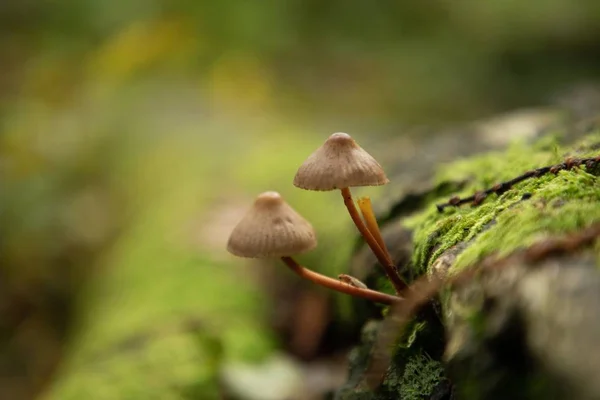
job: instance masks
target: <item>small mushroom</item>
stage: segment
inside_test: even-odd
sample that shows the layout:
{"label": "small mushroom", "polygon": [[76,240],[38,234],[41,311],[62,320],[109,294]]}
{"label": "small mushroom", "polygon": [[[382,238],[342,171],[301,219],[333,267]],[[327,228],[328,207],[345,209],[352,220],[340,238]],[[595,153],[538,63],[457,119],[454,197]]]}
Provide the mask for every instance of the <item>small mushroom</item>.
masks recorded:
{"label": "small mushroom", "polygon": [[294,180],[294,185],[300,188],[309,190],[324,191],[360,186],[377,186],[390,183],[380,164],[354,141],[350,135],[339,132],[331,135],[322,146],[310,155],[298,170]]}
{"label": "small mushroom", "polygon": [[371,197],[365,196],[358,199],[357,202],[365,223],[368,229],[374,237],[377,243],[386,255],[388,255],[391,261],[391,256],[384,241],[377,221],[373,210],[370,198]]}
{"label": "small mushroom", "polygon": [[270,191],[260,194],[255,201],[254,205],[233,230],[228,241],[227,248],[229,252],[237,256],[251,258],[280,257],[303,253],[316,247],[317,243],[316,235],[311,224],[302,217],[283,200],[279,193]]}
{"label": "small mushroom", "polygon": [[[370,223],[367,227],[361,218],[352,198],[350,187],[363,186],[374,186],[388,184],[389,180],[380,164],[368,153],[363,149],[347,133],[334,133],[326,140],[324,144],[309,156],[299,168],[294,179],[294,185],[303,189],[321,191],[340,190],[346,207],[355,225],[385,270],[397,293],[406,287],[396,270],[390,255],[384,245],[378,243],[378,239],[381,235],[378,225]],[[369,212],[370,202],[365,202],[363,212],[364,216],[373,216],[372,208]]]}
{"label": "small mushroom", "polygon": [[391,304],[401,299],[398,297],[368,289],[351,286],[337,280],[312,271],[302,266],[295,261],[291,256],[308,251],[316,247],[317,241],[312,225],[283,200],[279,193],[271,191],[260,194],[255,201],[252,207],[233,230],[227,244],[227,250],[236,256],[254,258],[280,257],[285,264],[296,274],[317,284],[341,292],[386,304]]}

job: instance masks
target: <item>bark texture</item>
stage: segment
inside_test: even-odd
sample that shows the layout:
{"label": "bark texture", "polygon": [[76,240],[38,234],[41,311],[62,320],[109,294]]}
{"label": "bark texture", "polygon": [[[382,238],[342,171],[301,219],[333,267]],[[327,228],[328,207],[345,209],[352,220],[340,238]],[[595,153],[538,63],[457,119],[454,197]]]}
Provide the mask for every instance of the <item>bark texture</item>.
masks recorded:
{"label": "bark texture", "polygon": [[[365,324],[362,345],[351,354],[351,368],[347,384],[336,393],[335,399],[600,399],[600,246],[595,231],[585,240],[577,239],[600,222],[600,157],[600,120],[586,108],[585,114],[576,109],[514,115],[472,125],[457,134],[423,137],[410,145],[419,150],[413,159],[400,160],[392,169],[395,183],[381,209],[386,243],[405,279],[422,283],[443,277],[445,282],[480,267],[480,272],[453,285],[445,284],[434,290],[431,297],[422,291],[423,306],[416,308],[408,323],[394,322],[395,309],[390,310],[383,321],[375,315]],[[375,261],[366,248],[359,248],[353,260],[351,273],[371,286],[390,288],[374,267]],[[475,204],[435,208],[455,196],[463,198],[545,166],[557,166],[491,192],[486,196],[475,196]],[[374,389],[363,384],[376,362],[386,366],[390,362],[381,385]],[[494,260],[505,260],[493,269]]]}

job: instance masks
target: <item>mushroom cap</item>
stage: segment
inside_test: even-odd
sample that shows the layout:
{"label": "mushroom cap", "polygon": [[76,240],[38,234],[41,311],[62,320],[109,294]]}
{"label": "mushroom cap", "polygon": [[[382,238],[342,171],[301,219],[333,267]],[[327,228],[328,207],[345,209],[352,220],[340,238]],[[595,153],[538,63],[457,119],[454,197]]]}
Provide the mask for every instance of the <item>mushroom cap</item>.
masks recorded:
{"label": "mushroom cap", "polygon": [[300,188],[310,190],[325,191],[358,186],[375,186],[387,184],[389,180],[380,164],[368,153],[363,149],[347,133],[334,133],[326,140],[324,144],[309,156],[299,168],[294,179],[294,185]]}
{"label": "mushroom cap", "polygon": [[289,256],[305,252],[316,247],[317,241],[313,226],[287,204],[278,192],[269,191],[259,195],[251,208],[233,230],[228,241],[227,250],[237,256],[251,258],[278,257]]}

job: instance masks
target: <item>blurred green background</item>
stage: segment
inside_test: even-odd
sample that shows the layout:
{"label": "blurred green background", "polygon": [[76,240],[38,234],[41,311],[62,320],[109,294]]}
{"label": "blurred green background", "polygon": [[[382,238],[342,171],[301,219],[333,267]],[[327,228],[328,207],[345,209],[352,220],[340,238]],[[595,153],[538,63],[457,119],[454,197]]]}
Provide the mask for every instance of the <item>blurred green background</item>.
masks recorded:
{"label": "blurred green background", "polygon": [[[300,260],[331,276],[344,271],[355,237],[338,194],[299,191],[290,184],[298,165],[334,131],[348,131],[366,148],[404,134],[413,126],[436,126],[483,117],[514,108],[549,104],[569,88],[594,84],[600,76],[600,2],[593,0],[397,1],[233,0],[211,1],[169,0],[53,0],[2,0],[0,7],[0,399],[209,399],[218,397],[257,399],[317,399],[344,380],[346,351],[356,337],[349,308],[299,281],[278,265],[260,265],[231,257],[224,248],[230,230],[260,191],[277,190],[314,225],[319,235],[320,247]],[[363,191],[376,199],[382,190]]]}

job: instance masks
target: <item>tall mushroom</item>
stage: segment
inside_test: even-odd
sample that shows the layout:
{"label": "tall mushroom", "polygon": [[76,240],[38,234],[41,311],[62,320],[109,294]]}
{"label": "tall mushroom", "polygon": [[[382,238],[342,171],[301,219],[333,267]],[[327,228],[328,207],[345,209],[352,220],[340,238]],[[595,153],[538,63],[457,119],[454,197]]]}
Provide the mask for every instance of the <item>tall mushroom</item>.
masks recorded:
{"label": "tall mushroom", "polygon": [[315,233],[310,223],[289,206],[277,192],[270,191],[260,194],[255,201],[253,206],[246,214],[231,233],[227,245],[227,250],[237,256],[251,258],[280,257],[285,264],[296,274],[317,284],[337,291],[386,304],[392,304],[401,298],[372,290],[353,286],[310,270],[297,263],[291,256],[308,251],[316,247],[317,242]]}
{"label": "tall mushroom", "polygon": [[[368,153],[363,149],[347,133],[334,133],[326,140],[324,144],[309,156],[299,168],[294,179],[294,185],[303,189],[321,191],[340,190],[346,207],[354,223],[382,266],[398,294],[407,286],[398,275],[391,257],[384,246],[379,244],[375,236],[380,235],[376,224],[371,228],[377,230],[375,235],[370,231],[361,218],[352,198],[350,187],[363,186],[375,186],[387,184],[389,180],[380,164]],[[370,206],[369,202],[366,207]]]}

